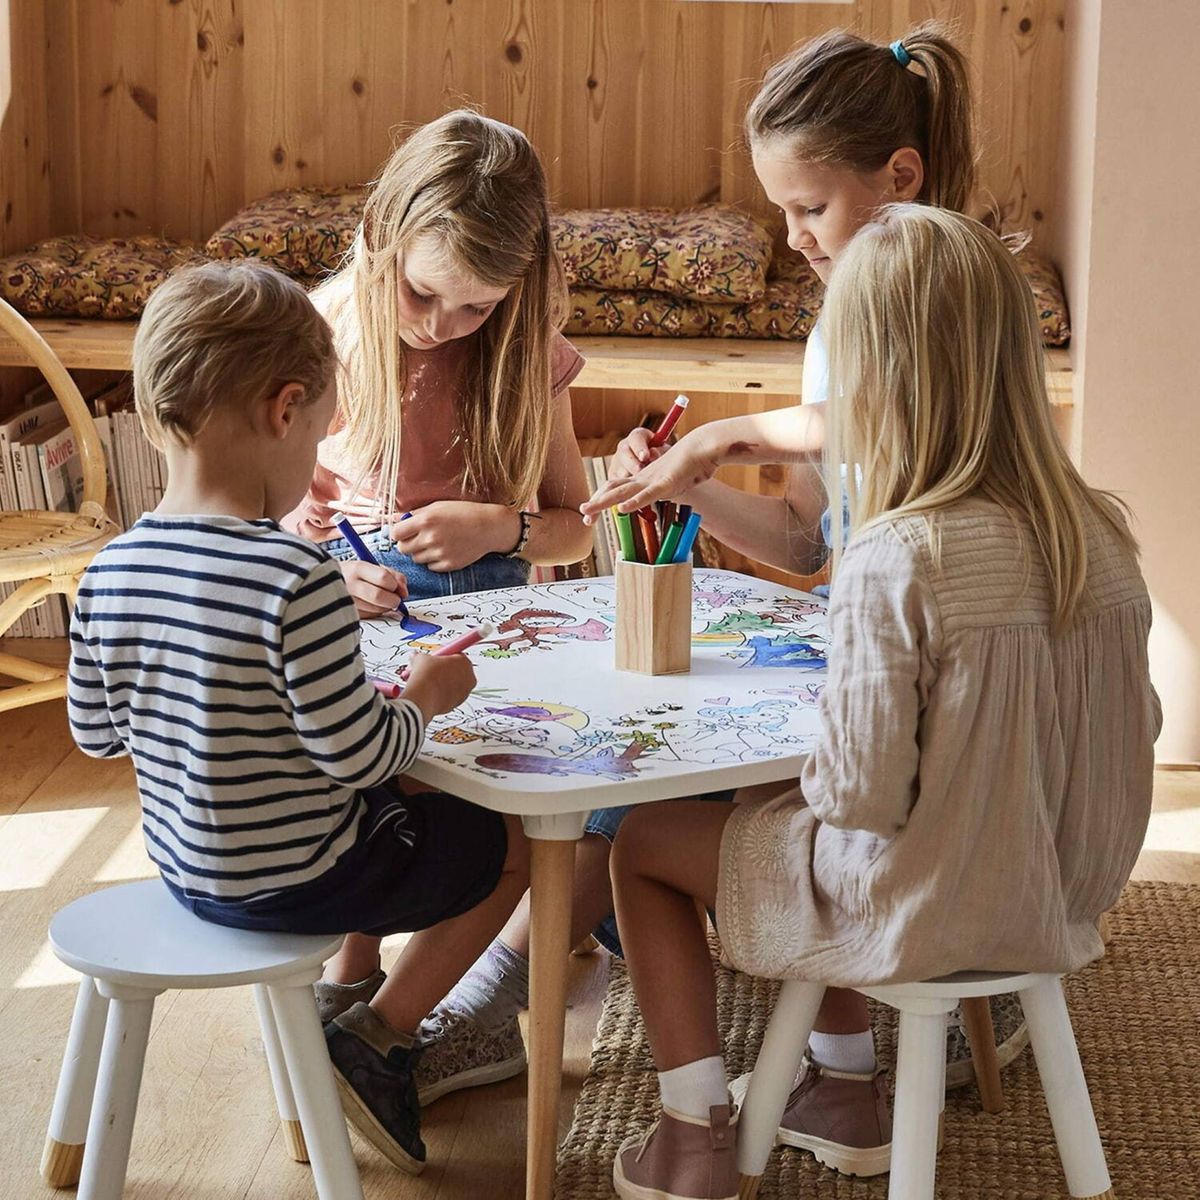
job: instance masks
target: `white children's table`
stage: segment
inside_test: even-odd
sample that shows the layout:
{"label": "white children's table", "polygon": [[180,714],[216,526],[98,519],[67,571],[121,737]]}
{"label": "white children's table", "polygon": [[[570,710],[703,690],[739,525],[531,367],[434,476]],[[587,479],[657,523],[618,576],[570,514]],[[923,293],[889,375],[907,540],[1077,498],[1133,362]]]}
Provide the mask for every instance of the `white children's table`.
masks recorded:
{"label": "white children's table", "polygon": [[497,627],[495,635],[469,650],[479,683],[462,707],[430,723],[425,750],[409,773],[420,782],[495,811],[519,815],[531,841],[531,958],[527,1199],[548,1200],[552,1197],[560,1095],[575,841],[582,836],[587,815],[593,809],[675,798],[796,778],[818,731],[817,701],[825,681],[826,614],[824,602],[801,592],[732,572],[699,569],[694,576],[692,669],[689,674],[649,677],[614,670],[615,583],[609,578],[540,584],[416,603],[408,629],[394,618],[363,622],[362,652],[372,674],[395,680],[413,648],[429,651],[486,621]]}

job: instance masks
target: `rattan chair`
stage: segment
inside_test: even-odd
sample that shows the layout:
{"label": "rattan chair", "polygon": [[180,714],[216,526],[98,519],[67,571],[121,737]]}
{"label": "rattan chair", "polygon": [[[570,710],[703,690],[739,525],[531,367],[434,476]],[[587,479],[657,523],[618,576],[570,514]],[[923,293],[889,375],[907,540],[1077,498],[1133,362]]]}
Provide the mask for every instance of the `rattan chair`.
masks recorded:
{"label": "rattan chair", "polygon": [[[81,575],[97,551],[119,531],[105,511],[107,480],[103,450],[94,422],[77,387],[58,358],[34,328],[6,302],[0,300],[0,329],[22,347],[46,379],[60,403],[77,441],[83,469],[84,486],[79,512],[18,511],[0,513],[0,582],[20,581],[20,586],[0,604],[0,638],[24,612],[53,594],[62,594],[72,601]],[[0,711],[64,696],[66,687],[66,671],[8,653],[0,653],[0,674],[20,681],[16,686],[0,687]]]}

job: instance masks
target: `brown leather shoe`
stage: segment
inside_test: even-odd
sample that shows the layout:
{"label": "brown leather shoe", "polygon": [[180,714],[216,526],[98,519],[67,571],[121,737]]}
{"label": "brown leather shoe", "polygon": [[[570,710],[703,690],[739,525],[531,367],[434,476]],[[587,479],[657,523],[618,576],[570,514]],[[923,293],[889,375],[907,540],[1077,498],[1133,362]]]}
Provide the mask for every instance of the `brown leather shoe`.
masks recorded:
{"label": "brown leather shoe", "polygon": [[644,1135],[629,1139],[621,1147],[614,1162],[613,1177],[614,1188],[622,1200],[737,1200],[739,1187],[736,1159],[736,1121],[731,1104],[711,1107],[709,1121],[682,1115],[664,1107],[658,1122]]}
{"label": "brown leather shoe", "polygon": [[[841,1173],[854,1176],[875,1176],[890,1170],[891,1116],[883,1093],[881,1073],[854,1074],[834,1071],[817,1065],[805,1057],[797,1084],[790,1095],[777,1135],[777,1144],[809,1150],[821,1163]],[[743,1103],[750,1076],[745,1074],[732,1082],[731,1091],[739,1106]]]}

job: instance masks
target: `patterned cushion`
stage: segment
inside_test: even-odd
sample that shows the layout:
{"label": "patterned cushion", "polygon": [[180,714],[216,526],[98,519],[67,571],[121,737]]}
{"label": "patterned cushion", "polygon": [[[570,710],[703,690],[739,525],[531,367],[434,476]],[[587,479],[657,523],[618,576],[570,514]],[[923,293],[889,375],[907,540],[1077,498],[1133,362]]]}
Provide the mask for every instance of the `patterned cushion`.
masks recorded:
{"label": "patterned cushion", "polygon": [[1070,342],[1070,328],[1067,307],[1058,271],[1052,263],[1029,250],[1025,250],[1018,254],[1018,261],[1033,291],[1044,347],[1062,347]]}
{"label": "patterned cushion", "polygon": [[[772,260],[764,296],[756,302],[737,304],[706,304],[650,290],[604,290],[588,287],[572,287],[570,315],[565,333],[580,336],[706,337],[805,340],[817,318],[823,298],[823,286],[802,256],[784,255]],[[1055,267],[1026,249],[1017,258],[1034,292],[1045,347],[1063,346],[1069,342],[1070,332],[1065,302]]]}
{"label": "patterned cushion", "polygon": [[139,315],[155,288],[179,267],[206,261],[206,257],[195,243],[168,241],[151,235],[109,240],[79,234],[51,239],[0,260],[0,294],[26,316],[78,316],[119,320]]}
{"label": "patterned cushion", "polygon": [[553,240],[562,260],[569,286],[626,291],[655,291],[694,300],[713,302],[746,302],[763,298],[772,248],[772,233],[761,220],[728,206],[704,206],[678,211],[663,208],[571,210],[556,214],[552,219]]}
{"label": "patterned cushion", "polygon": [[214,258],[260,257],[291,276],[307,279],[338,269],[350,248],[361,220],[366,193],[366,187],[311,187],[280,190],[260,199],[241,210],[209,238],[205,250]]}
{"label": "patterned cushion", "polygon": [[815,321],[823,293],[822,285],[803,259],[788,259],[773,264],[763,297],[752,303],[706,304],[657,291],[608,291],[592,288],[572,288],[570,318],[565,331],[568,335],[678,337],[757,338],[805,340]]}

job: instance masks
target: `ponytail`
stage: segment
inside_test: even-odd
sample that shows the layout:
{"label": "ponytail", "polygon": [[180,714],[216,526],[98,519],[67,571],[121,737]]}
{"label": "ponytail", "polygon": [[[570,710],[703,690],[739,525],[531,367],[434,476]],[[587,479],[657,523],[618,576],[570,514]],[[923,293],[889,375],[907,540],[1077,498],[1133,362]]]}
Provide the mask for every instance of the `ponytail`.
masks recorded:
{"label": "ponytail", "polygon": [[876,44],[844,31],[833,31],[804,44],[770,68],[746,115],[746,133],[752,147],[777,138],[786,140],[802,160],[844,166],[867,172],[883,168],[896,150],[910,145],[920,153],[926,169],[920,201],[961,212],[968,208],[976,185],[976,158],[971,89],[966,59],[937,22],[928,20],[889,46]]}

